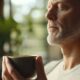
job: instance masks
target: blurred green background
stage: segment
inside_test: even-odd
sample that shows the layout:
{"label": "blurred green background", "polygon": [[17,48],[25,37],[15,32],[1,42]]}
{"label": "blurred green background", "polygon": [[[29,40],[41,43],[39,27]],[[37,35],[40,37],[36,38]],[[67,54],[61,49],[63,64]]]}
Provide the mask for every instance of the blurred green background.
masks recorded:
{"label": "blurred green background", "polygon": [[47,0],[0,0],[0,57],[1,57],[5,55],[18,55],[16,56],[21,55],[19,56],[26,55],[39,55],[43,57],[44,63],[45,63],[53,59],[60,59],[62,57],[61,52],[59,48],[54,46],[54,47],[49,46],[46,39],[47,37],[47,21],[45,17],[45,14],[47,10],[46,11],[47,5],[46,7],[47,3]]}

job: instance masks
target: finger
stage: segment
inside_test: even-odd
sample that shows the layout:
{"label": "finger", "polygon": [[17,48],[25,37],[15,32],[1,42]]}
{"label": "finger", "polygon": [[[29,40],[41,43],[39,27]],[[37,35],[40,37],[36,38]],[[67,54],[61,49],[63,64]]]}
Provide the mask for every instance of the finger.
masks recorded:
{"label": "finger", "polygon": [[1,75],[3,79],[3,75],[4,75],[6,71],[5,67],[4,56],[2,59],[2,75]]}
{"label": "finger", "polygon": [[37,75],[37,79],[40,80],[47,80],[46,77],[43,64],[42,59],[40,56],[38,57],[36,57],[36,63]]}
{"label": "finger", "polygon": [[2,80],[14,80],[8,77],[9,76],[4,76]]}
{"label": "finger", "polygon": [[2,80],[5,80],[4,76],[6,71],[5,72],[5,67],[4,63],[5,65],[4,60],[4,56],[2,59],[2,76],[1,74]]}
{"label": "finger", "polygon": [[[12,80],[11,76],[9,75],[6,67],[4,58],[3,56],[2,63],[2,80],[8,80]],[[7,79],[7,78],[8,78],[9,79]]]}
{"label": "finger", "polygon": [[24,78],[17,72],[15,68],[14,69],[10,63],[9,58],[6,56],[5,58],[7,66],[6,64],[6,68],[7,67],[9,73],[13,79],[14,80],[24,80],[26,79],[22,79]]}

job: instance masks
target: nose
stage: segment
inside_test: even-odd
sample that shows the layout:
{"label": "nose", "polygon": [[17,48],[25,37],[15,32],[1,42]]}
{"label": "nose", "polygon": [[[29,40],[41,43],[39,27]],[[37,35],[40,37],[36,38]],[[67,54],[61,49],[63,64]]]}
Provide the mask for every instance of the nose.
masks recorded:
{"label": "nose", "polygon": [[51,7],[53,8],[49,9],[49,11],[47,11],[46,15],[45,15],[47,19],[52,20],[56,20],[57,18],[57,7],[53,7],[55,8]]}

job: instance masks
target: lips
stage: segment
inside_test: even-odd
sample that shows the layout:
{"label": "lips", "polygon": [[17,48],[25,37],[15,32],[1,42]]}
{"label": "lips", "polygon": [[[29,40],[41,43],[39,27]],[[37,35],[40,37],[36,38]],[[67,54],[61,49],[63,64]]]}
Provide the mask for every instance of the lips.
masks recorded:
{"label": "lips", "polygon": [[57,29],[59,28],[52,26],[48,26],[48,28],[52,28]]}
{"label": "lips", "polygon": [[56,32],[58,29],[58,27],[50,26],[48,26],[48,31],[51,32]]}
{"label": "lips", "polygon": [[47,25],[49,29],[58,29],[58,27],[54,24],[48,23],[48,25]]}

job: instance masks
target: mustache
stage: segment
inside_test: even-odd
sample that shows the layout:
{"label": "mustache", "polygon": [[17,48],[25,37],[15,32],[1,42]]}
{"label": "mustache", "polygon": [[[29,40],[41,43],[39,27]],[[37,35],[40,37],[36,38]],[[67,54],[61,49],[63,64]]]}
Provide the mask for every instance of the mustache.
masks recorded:
{"label": "mustache", "polygon": [[62,32],[62,31],[65,27],[60,21],[52,22],[54,21],[49,21],[47,25],[47,31],[49,27],[50,28],[56,28],[56,29],[60,31],[58,32]]}
{"label": "mustache", "polygon": [[47,27],[48,26],[55,27],[59,28],[57,27],[63,27],[63,24],[59,21],[53,22],[55,21],[48,21]]}

